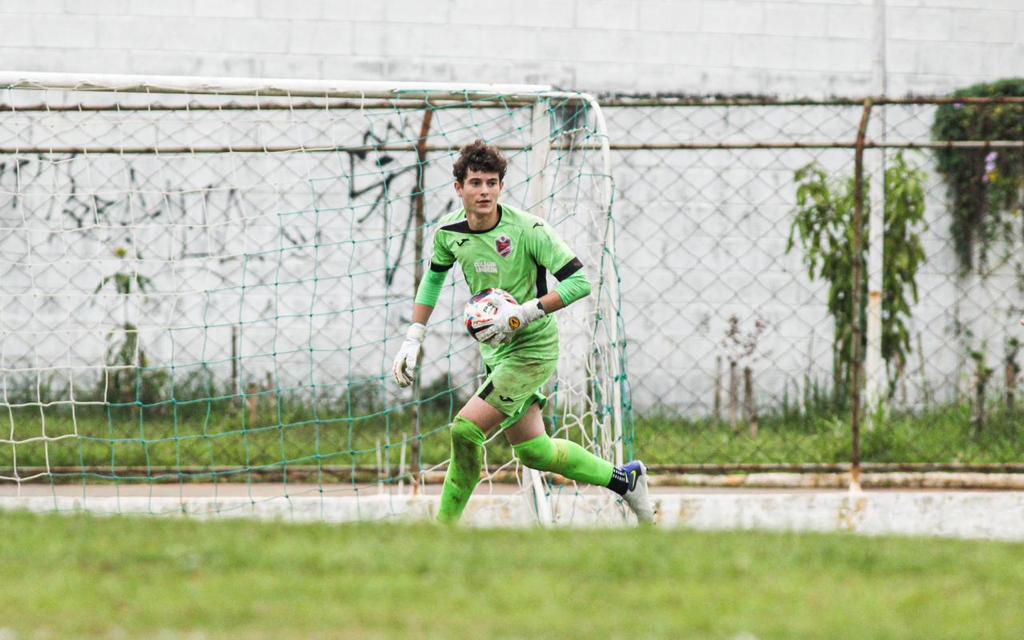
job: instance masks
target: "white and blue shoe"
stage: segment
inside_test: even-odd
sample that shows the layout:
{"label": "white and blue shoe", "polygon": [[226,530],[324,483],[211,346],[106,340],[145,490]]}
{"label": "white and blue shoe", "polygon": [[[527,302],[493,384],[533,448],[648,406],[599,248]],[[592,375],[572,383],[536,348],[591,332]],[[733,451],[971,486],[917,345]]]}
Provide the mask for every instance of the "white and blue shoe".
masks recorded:
{"label": "white and blue shoe", "polygon": [[636,460],[630,462],[623,467],[629,487],[622,497],[631,510],[636,516],[639,524],[653,524],[655,520],[654,513],[649,496],[647,478],[647,469],[643,462]]}

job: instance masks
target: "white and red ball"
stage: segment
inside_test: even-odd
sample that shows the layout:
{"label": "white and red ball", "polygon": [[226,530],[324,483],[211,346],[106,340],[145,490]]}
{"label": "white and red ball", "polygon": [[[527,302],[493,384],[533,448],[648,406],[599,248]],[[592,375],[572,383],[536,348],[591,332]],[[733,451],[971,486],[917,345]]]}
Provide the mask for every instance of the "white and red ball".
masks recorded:
{"label": "white and red ball", "polygon": [[506,305],[514,305],[518,303],[511,294],[501,289],[491,288],[482,291],[471,297],[464,307],[464,317],[466,329],[475,340],[479,332],[493,325],[497,318],[501,309]]}

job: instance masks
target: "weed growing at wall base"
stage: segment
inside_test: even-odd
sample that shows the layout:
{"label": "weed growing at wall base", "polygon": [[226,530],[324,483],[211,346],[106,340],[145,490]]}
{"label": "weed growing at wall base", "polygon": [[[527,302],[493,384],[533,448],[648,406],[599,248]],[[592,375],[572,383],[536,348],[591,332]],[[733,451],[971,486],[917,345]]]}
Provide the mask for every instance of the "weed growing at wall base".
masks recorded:
{"label": "weed growing at wall base", "polygon": [[[205,421],[185,420],[175,422],[172,416],[147,418],[141,433],[138,418],[114,423],[100,415],[77,419],[78,437],[19,445],[16,460],[10,447],[0,448],[0,474],[11,476],[16,462],[21,478],[51,468],[47,482],[150,482],[279,480],[333,482],[399,480],[402,447],[406,447],[408,473],[412,427],[409,416],[368,415],[357,419],[325,415],[313,420],[309,408],[290,403],[281,415],[260,412],[255,422],[241,429],[239,410],[212,411]],[[848,464],[852,446],[848,412],[798,410],[765,411],[755,438],[742,422],[735,432],[727,421],[648,413],[636,417],[635,452],[653,464]],[[862,461],[879,463],[995,464],[1019,461],[1023,450],[1021,409],[991,409],[985,430],[979,433],[971,426],[972,404],[953,404],[915,413],[893,412],[873,430],[862,432]],[[450,454],[447,428],[450,412],[438,407],[420,413],[422,467],[442,464]],[[502,464],[512,459],[512,452],[502,438],[488,444],[488,464]],[[73,424],[53,415],[46,420],[49,434],[71,431]],[[579,431],[571,428],[569,437],[579,441]],[[32,424],[25,427],[38,430],[40,425]]]}

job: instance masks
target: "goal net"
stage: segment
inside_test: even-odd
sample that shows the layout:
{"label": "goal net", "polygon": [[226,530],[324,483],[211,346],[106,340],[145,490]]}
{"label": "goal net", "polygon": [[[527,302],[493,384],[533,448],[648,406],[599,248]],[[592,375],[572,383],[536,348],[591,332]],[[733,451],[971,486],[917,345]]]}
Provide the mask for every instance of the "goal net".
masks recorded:
{"label": "goal net", "polygon": [[[502,148],[510,161],[503,201],[547,218],[578,253],[594,286],[592,296],[559,313],[563,352],[546,413],[548,428],[618,462],[629,452],[631,433],[611,212],[612,188],[602,114],[589,96],[532,86],[456,86],[7,73],[0,80],[0,406],[0,495],[37,499],[41,508],[213,514],[304,513],[323,519],[382,518],[414,511],[428,517],[449,456],[448,422],[477,387],[483,374],[478,352],[459,319],[468,291],[459,271],[453,269],[431,320],[420,375],[413,390],[397,388],[390,367],[408,324],[415,287],[430,257],[430,239],[440,217],[458,207],[450,169],[460,147],[479,138]],[[500,522],[511,500],[530,504],[533,518],[556,523],[570,520],[580,498],[600,495],[555,478],[525,475],[502,438],[489,444],[485,479],[466,514]]]}

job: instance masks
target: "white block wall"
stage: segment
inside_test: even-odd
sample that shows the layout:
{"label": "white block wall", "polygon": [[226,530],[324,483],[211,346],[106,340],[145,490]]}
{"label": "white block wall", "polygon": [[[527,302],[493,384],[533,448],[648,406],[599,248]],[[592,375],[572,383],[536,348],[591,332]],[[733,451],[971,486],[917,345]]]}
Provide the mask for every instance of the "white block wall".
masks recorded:
{"label": "white block wall", "polygon": [[[488,82],[535,82],[596,92],[753,93],[811,96],[863,95],[871,91],[874,13],[873,0],[814,0],[783,2],[744,0],[526,0],[485,4],[463,0],[383,0],[376,2],[349,0],[6,0],[0,4],[0,65],[9,69],[42,71]],[[980,81],[1024,75],[1024,0],[888,0],[888,61],[890,94],[939,93]],[[658,366],[692,370],[700,357],[714,365],[706,349],[686,349],[665,362],[643,360],[641,352],[672,353],[675,345],[649,341],[630,357],[637,406],[647,406],[668,392],[643,377]],[[738,292],[750,276],[750,269],[736,269],[738,255],[750,255],[744,236],[709,258],[704,269]],[[916,319],[951,346],[944,329],[952,293],[942,283],[921,286],[930,293]],[[735,202],[754,195],[724,187],[750,182],[747,170],[714,181],[693,177],[693,184],[708,184],[707,195],[713,203],[731,203],[730,215],[742,215]],[[655,194],[630,183],[629,198],[642,207],[656,205],[660,196],[669,219],[693,193]],[[709,403],[712,373],[706,370],[683,384],[694,397],[671,396],[678,404]],[[803,371],[810,345],[775,345],[775,358],[790,357],[789,371]],[[701,272],[685,271],[694,297],[703,304],[706,293],[729,294],[711,276],[701,289]],[[788,170],[778,188],[788,199],[765,220],[781,221],[771,229],[785,234],[791,209]],[[947,225],[940,200],[928,202],[937,247],[948,247]],[[650,337],[669,324],[627,311],[627,325]],[[787,378],[758,381],[776,399]],[[830,336],[829,326],[808,315],[805,320]],[[1001,332],[987,342],[989,349],[1002,349]],[[773,254],[782,255],[782,237],[772,239]],[[953,390],[955,378],[934,383]],[[624,201],[619,201],[619,215],[630,214]],[[827,348],[827,338],[815,342],[818,351]],[[750,308],[729,309],[746,318]],[[808,303],[807,291],[799,287],[800,301]],[[674,262],[675,274],[690,267]],[[734,224],[722,216],[715,224]],[[820,295],[812,301],[821,313]],[[944,363],[941,371],[960,370]]]}
{"label": "white block wall", "polygon": [[[871,91],[873,0],[524,0],[483,3],[470,0],[78,0],[6,0],[0,4],[0,58],[3,68],[21,70],[193,75],[452,81],[534,82],[597,92],[751,93],[814,96],[863,94]],[[1024,75],[1024,0],[887,0],[888,91],[893,94],[942,92],[974,82]]]}

